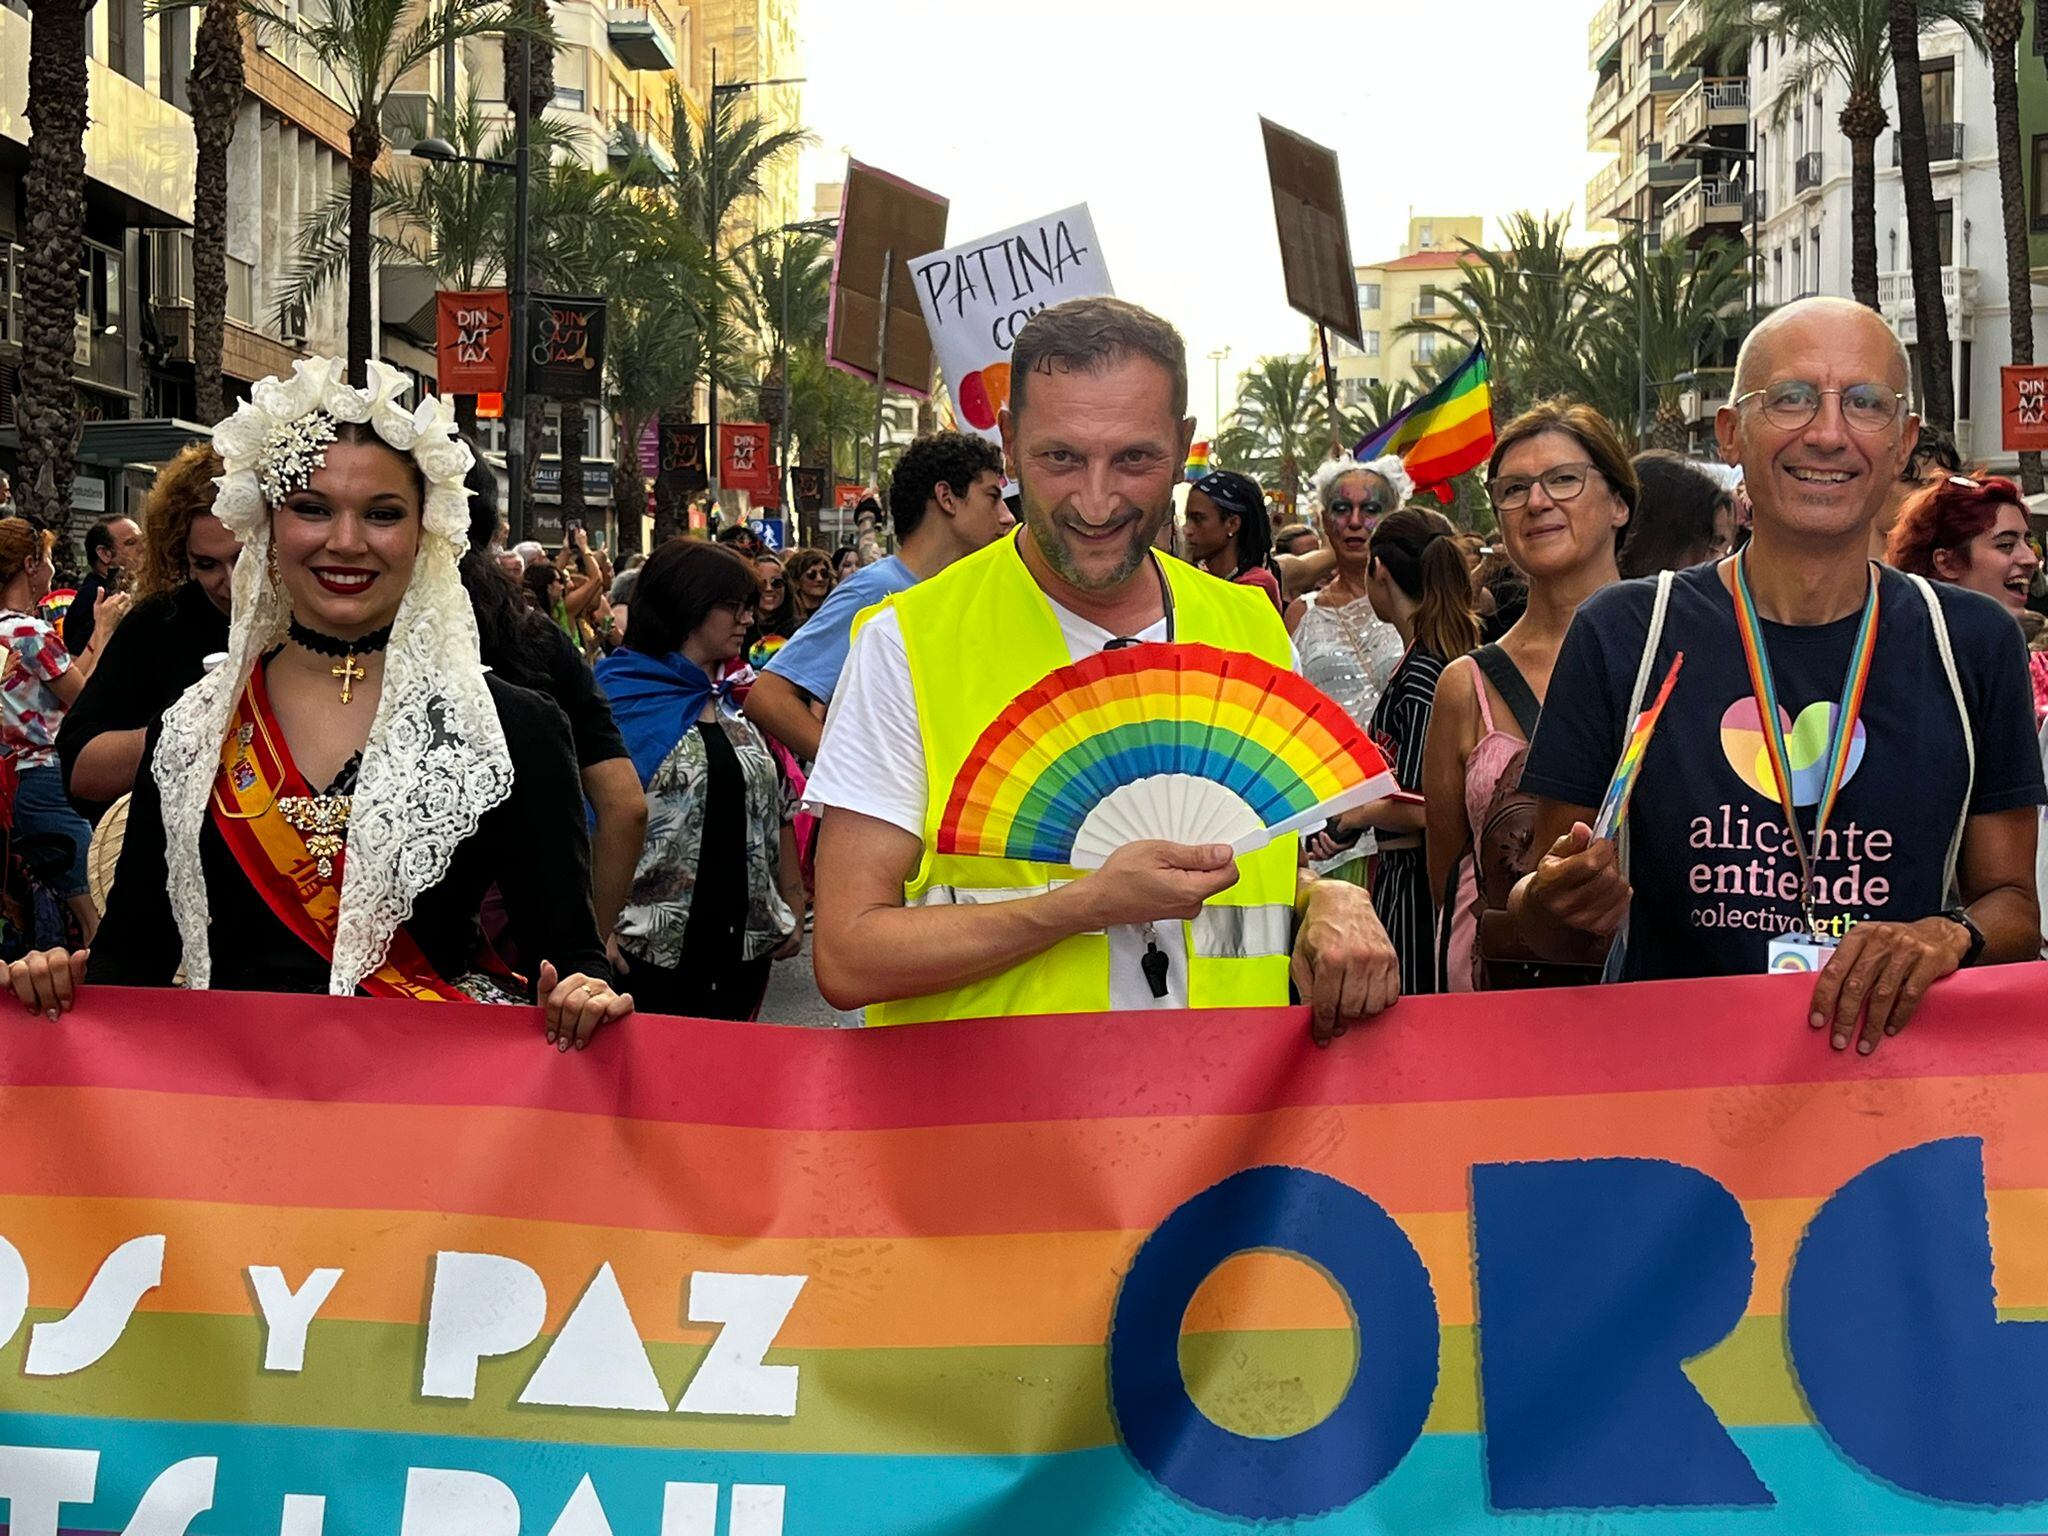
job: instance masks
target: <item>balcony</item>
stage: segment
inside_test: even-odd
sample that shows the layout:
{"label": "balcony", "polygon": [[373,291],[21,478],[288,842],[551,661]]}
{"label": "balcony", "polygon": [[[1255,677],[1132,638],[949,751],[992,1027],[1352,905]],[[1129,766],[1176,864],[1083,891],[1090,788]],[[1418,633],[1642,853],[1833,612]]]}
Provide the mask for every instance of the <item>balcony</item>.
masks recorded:
{"label": "balcony", "polygon": [[1606,77],[1596,89],[1588,109],[1588,149],[1613,148],[1618,137],[1621,102],[1621,81],[1618,73]]}
{"label": "balcony", "polygon": [[1697,243],[1716,230],[1739,229],[1747,211],[1743,188],[1740,182],[1724,177],[1701,177],[1686,186],[1671,199],[1662,216],[1662,236],[1666,242]]}
{"label": "balcony", "polygon": [[1607,165],[1588,183],[1586,213],[1589,223],[1604,222],[1617,206],[1622,179],[1621,165],[1618,160]]}
{"label": "balcony", "polygon": [[607,154],[610,161],[622,165],[638,154],[644,156],[664,175],[673,175],[677,168],[671,145],[669,125],[657,123],[652,112],[645,109],[632,109],[616,118],[607,145]]}
{"label": "balcony", "polygon": [[1665,50],[1671,57],[1683,57],[1688,46],[1701,37],[1704,27],[1703,5],[1700,0],[1681,0],[1672,10],[1663,34]]}
{"label": "balcony", "polygon": [[1656,141],[1645,141],[1638,145],[1638,159],[1630,180],[1638,188],[1646,186],[1667,188],[1681,186],[1698,175],[1697,168],[1682,160],[1666,158],[1663,143]]}
{"label": "balcony", "polygon": [[[1959,161],[1964,157],[1964,125],[1960,122],[1927,124],[1928,159],[1930,166]],[[1902,164],[1902,153],[1899,135],[1894,131],[1892,138],[1892,165],[1896,168]]]}
{"label": "balcony", "polygon": [[1803,197],[1810,193],[1817,193],[1823,180],[1823,152],[1815,150],[1802,155],[1795,161],[1794,172],[1795,194]]}
{"label": "balcony", "polygon": [[[1978,296],[1978,271],[1974,268],[1944,265],[1941,270],[1941,289],[1952,341],[1972,341]],[[1911,346],[1918,342],[1913,274],[1903,270],[1879,274],[1879,309],[1904,344]]]}
{"label": "balcony", "polygon": [[[161,230],[153,232],[151,302],[163,309],[195,307],[193,236],[190,230]],[[230,254],[226,258],[227,289],[224,318],[253,329],[258,323],[255,305],[255,266]]]}
{"label": "balcony", "polygon": [[1707,142],[1715,130],[1741,130],[1746,128],[1750,114],[1750,93],[1746,77],[1700,79],[1674,102],[1668,112],[1665,128],[1665,141],[1673,147],[1673,154],[1684,154],[1688,146]]}
{"label": "balcony", "polygon": [[1702,368],[1694,370],[1680,397],[1680,406],[1688,422],[1695,424],[1710,422],[1716,410],[1730,399],[1734,374],[1733,368]]}
{"label": "balcony", "polygon": [[607,13],[607,36],[613,52],[628,68],[639,71],[674,72],[678,62],[672,29],[661,12],[652,8],[613,7]]}
{"label": "balcony", "polygon": [[1649,88],[1652,96],[1667,97],[1680,95],[1701,78],[1701,71],[1695,67],[1679,68],[1668,64],[1666,51],[1661,40],[1643,55],[1643,68],[1649,77]]}
{"label": "balcony", "polygon": [[1616,0],[1605,0],[1594,15],[1589,26],[1589,67],[1597,69],[1617,55],[1619,43],[1619,11]]}

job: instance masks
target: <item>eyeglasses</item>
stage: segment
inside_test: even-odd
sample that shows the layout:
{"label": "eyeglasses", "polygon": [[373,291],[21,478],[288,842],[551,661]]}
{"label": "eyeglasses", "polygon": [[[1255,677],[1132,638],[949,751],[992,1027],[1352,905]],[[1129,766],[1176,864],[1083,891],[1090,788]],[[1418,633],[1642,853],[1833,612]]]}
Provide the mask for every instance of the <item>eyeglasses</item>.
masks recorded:
{"label": "eyeglasses", "polygon": [[1486,488],[1493,506],[1499,511],[1517,511],[1527,506],[1532,488],[1540,485],[1552,503],[1562,503],[1574,500],[1583,492],[1590,476],[1599,473],[1597,466],[1589,462],[1572,462],[1552,466],[1537,476],[1501,476],[1489,481]]}
{"label": "eyeglasses", "polygon": [[1355,514],[1369,520],[1379,518],[1387,509],[1385,504],[1377,498],[1367,498],[1356,502],[1340,496],[1326,504],[1326,515],[1339,522],[1348,520]]}
{"label": "eyeglasses", "polygon": [[1900,394],[1889,387],[1878,383],[1855,384],[1838,389],[1824,389],[1803,380],[1781,380],[1763,388],[1743,393],[1731,403],[1738,409],[1751,399],[1761,398],[1761,409],[1767,420],[1785,430],[1797,430],[1810,424],[1818,415],[1823,397],[1832,394],[1839,398],[1843,418],[1848,428],[1867,435],[1888,431],[1899,419],[1903,404]]}
{"label": "eyeglasses", "polygon": [[727,612],[738,622],[745,623],[750,622],[756,617],[756,608],[754,603],[747,601],[732,601],[714,605],[721,611]]}

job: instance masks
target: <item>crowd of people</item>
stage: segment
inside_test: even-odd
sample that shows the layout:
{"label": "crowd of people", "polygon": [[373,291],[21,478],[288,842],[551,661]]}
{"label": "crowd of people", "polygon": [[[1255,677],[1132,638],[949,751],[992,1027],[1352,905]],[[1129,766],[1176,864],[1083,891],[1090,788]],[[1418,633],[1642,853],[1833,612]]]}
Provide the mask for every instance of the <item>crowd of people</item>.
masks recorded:
{"label": "crowd of people", "polygon": [[[51,537],[0,518],[0,723],[13,843],[67,915],[66,934],[10,965],[16,996],[53,1016],[93,980],[540,1003],[558,1049],[633,1011],[748,1019],[814,923],[816,980],[830,1004],[871,1025],[1049,1011],[1307,1003],[1323,1041],[1405,995],[1763,971],[1793,946],[1819,974],[1811,1016],[1839,1048],[1875,1049],[1958,966],[2040,953],[2037,846],[2048,673],[2048,582],[2018,487],[1967,467],[1910,413],[1906,355],[1880,318],[1845,301],[1802,301],[1769,314],[1746,339],[1712,463],[1629,447],[1597,410],[1565,399],[1538,402],[1499,427],[1484,477],[1494,528],[1462,534],[1396,457],[1322,462],[1297,521],[1250,476],[1214,469],[1178,492],[1191,436],[1184,345],[1170,324],[1120,300],[1082,299],[1041,312],[1018,332],[1002,442],[942,431],[912,443],[844,546],[775,551],[744,523],[620,562],[573,524],[559,550],[506,542],[495,478],[439,400],[403,407],[404,377],[375,364],[359,390],[329,361],[302,364],[165,467],[140,516],[96,524],[69,613],[51,622]],[[1095,871],[949,851],[937,833],[949,792],[986,726],[1051,671],[1099,651],[1145,642],[1200,642],[1296,668],[1372,736],[1396,792],[1257,851],[1133,842]],[[1622,825],[1596,837],[1599,808],[1639,712],[1685,655]],[[90,879],[93,840],[119,848],[103,890]]]}

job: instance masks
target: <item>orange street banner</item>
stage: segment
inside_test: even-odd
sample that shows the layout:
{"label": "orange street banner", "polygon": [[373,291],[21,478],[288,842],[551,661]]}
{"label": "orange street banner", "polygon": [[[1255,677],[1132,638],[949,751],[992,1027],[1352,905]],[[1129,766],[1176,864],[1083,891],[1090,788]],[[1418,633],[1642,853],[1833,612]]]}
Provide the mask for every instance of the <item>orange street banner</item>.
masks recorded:
{"label": "orange street banner", "polygon": [[450,291],[437,293],[437,386],[443,394],[501,393],[505,388],[509,353],[509,303],[504,290],[484,291]]}
{"label": "orange street banner", "polygon": [[2002,448],[2006,452],[2048,451],[2048,366],[2035,365],[2001,366],[2001,402]]}
{"label": "orange street banner", "polygon": [[1070,1016],[852,1032],[637,1017],[566,1058],[546,1048],[536,1009],[91,988],[66,1020],[0,1023],[0,1491],[10,1531],[416,1536],[1112,1536],[1240,1536],[1251,1528],[1401,1536],[2042,1532],[2048,1517],[2048,971],[2036,965],[1970,973],[1937,988],[1910,1029],[1862,1059],[1806,1026],[1810,975],[1410,1001],[1317,1051],[1297,1010]]}

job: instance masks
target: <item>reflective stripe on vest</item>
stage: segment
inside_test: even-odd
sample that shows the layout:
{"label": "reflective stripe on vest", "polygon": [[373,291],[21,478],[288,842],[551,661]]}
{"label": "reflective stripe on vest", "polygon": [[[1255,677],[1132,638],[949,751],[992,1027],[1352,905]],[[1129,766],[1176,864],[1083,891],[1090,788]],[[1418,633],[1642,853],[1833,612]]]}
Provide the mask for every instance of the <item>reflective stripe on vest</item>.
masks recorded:
{"label": "reflective stripe on vest", "polygon": [[[937,825],[959,771],[983,730],[1017,697],[1071,660],[1057,615],[1025,566],[1013,538],[1001,540],[888,600],[900,623],[926,758],[927,798],[923,856],[904,890],[906,905],[978,904],[1040,894],[1084,876],[1068,866],[936,853]],[[1189,1003],[1201,1007],[1272,1006],[1286,1002],[1299,840],[1286,837],[1239,860],[1239,880],[1187,925]],[[1075,935],[1003,973],[941,993],[870,1007],[870,1024],[1041,1013],[1106,1011],[1110,1003],[1109,950],[1103,933]],[[1282,623],[1265,595],[1168,558],[1161,561],[1174,597],[1177,639],[1257,655],[1278,666],[1291,666],[1292,652]]]}
{"label": "reflective stripe on vest", "polygon": [[[1206,905],[1188,926],[1193,955],[1202,959],[1242,960],[1290,955],[1294,912],[1290,905],[1270,904],[1253,907]],[[997,903],[1045,893],[1071,882],[1057,880],[1046,884],[1006,888],[978,888],[947,885],[929,887],[911,904],[919,907]]]}

